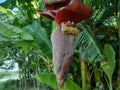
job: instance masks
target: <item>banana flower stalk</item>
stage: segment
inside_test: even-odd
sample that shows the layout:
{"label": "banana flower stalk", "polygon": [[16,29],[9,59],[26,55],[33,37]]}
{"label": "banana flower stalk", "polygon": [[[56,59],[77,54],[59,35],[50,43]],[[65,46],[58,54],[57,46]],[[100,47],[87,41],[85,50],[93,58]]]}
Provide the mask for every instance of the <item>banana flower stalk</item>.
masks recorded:
{"label": "banana flower stalk", "polygon": [[46,12],[41,11],[43,10],[38,10],[39,14],[43,16],[51,19],[55,21],[58,25],[56,29],[53,32],[51,36],[52,47],[53,53],[53,60],[54,72],[56,76],[59,88],[60,87],[63,85],[68,73],[69,73],[69,70],[72,59],[73,53],[74,55],[74,50],[73,46],[75,41],[75,37],[81,30],[80,28],[75,25],[77,23],[83,20],[85,20],[91,17],[92,15],[92,9],[86,5],[84,4],[79,0],[44,0],[44,2],[45,6],[48,11]]}

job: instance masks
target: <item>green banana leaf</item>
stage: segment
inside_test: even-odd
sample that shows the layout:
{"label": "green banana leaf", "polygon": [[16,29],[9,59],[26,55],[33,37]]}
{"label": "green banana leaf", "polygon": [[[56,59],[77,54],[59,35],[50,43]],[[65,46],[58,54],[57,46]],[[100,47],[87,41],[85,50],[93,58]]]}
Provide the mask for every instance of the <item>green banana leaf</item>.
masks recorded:
{"label": "green banana leaf", "polygon": [[[105,61],[101,61],[101,66],[103,70],[107,76],[109,80],[109,84],[111,84],[108,86],[112,88],[112,77],[115,67],[116,60],[115,59],[115,52],[111,45],[107,44],[104,46],[104,52],[107,58],[107,61],[103,60]],[[112,90],[111,88],[110,90]]]}
{"label": "green banana leaf", "polygon": [[52,47],[50,39],[48,37],[47,33],[44,28],[43,28],[36,22],[35,22],[31,25],[26,26],[22,29],[24,30],[32,35],[37,43],[38,43],[41,50],[41,51],[51,59],[52,57]]}
{"label": "green banana leaf", "polygon": [[78,53],[79,51],[79,53],[83,59],[84,60],[90,63],[92,63],[100,61],[105,59],[105,56],[96,39],[95,36],[92,31],[90,27],[88,26],[87,25],[85,22],[81,23],[79,25],[82,29],[84,31],[80,32],[80,33],[76,38],[76,43],[75,41],[74,48],[80,47],[79,48],[77,51]]}
{"label": "green banana leaf", "polygon": [[14,41],[21,40],[34,40],[32,36],[28,33],[27,33],[21,29],[13,25],[6,24],[0,21],[0,34],[5,37]]}
{"label": "green banana leaf", "polygon": [[[58,89],[58,88],[55,75],[51,73],[39,73],[41,74],[36,74],[35,78],[41,82],[47,84],[49,86],[50,86],[56,90]],[[71,80],[69,79],[67,79],[65,83],[64,82],[64,86],[60,89],[63,90],[82,90],[80,87]]]}

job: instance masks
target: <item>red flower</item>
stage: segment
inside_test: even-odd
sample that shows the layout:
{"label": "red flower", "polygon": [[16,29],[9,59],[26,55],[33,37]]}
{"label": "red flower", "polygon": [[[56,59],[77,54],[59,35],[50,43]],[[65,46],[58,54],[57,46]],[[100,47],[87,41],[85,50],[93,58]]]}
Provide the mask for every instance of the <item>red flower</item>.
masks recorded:
{"label": "red flower", "polygon": [[58,11],[58,12],[55,17],[56,22],[60,24],[62,22],[67,21],[69,21],[67,20],[72,21],[76,23],[89,18],[92,16],[92,9],[87,6],[81,2],[79,1],[81,0],[72,0],[69,5],[68,5],[65,7],[64,7]]}
{"label": "red flower", "polygon": [[[83,20],[90,18],[92,15],[92,9],[86,5],[84,4],[79,0],[70,0],[72,1],[68,0],[59,0],[56,2],[51,3],[53,2],[47,2],[47,0],[44,0],[46,7],[48,10],[47,12],[42,12],[44,11],[38,10],[38,11],[41,15],[54,20],[59,24],[62,22],[66,21],[70,20],[68,21],[72,21],[76,23],[77,23]],[[64,5],[63,2],[66,2]]]}

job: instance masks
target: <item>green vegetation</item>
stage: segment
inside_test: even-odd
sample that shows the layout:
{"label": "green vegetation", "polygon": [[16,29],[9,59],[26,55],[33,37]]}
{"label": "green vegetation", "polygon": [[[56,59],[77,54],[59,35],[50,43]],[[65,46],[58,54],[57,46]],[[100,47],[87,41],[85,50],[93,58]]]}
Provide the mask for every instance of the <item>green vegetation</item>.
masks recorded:
{"label": "green vegetation", "polygon": [[[46,11],[45,7],[42,0],[7,0],[0,4],[0,68],[7,69],[5,70],[13,69],[17,62],[19,69],[18,74],[19,72],[19,80],[10,80],[6,82],[0,82],[0,90],[39,90],[51,90],[59,88],[56,83],[56,79],[53,73],[52,54],[52,47],[51,43],[50,36],[53,30],[56,26],[55,22],[51,20],[41,16],[37,12],[38,8],[39,9]],[[76,37],[76,41],[74,46],[75,50],[73,57],[73,59],[67,79],[61,90],[73,90],[73,88],[76,90],[119,90],[120,86],[120,0],[80,0],[90,6],[93,10],[93,14],[91,18],[77,24],[78,27],[82,28],[82,32]],[[16,75],[16,72],[12,74],[10,73],[0,73],[0,79],[2,79],[6,74],[9,78],[9,75]],[[9,60],[9,64],[5,63]],[[16,8],[19,10],[15,11],[15,9]]]}
{"label": "green vegetation", "polygon": [[19,90],[18,86],[19,88],[19,80],[8,80],[10,81],[5,82],[7,81],[3,82],[0,82],[0,90]]}

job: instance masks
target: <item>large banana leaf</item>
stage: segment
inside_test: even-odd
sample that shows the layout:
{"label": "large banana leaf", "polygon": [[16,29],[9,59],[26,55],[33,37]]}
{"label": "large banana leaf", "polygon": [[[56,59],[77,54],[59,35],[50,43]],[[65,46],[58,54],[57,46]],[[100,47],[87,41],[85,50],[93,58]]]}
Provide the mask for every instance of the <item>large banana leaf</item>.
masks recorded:
{"label": "large banana leaf", "polygon": [[[44,83],[48,85],[49,86],[50,86],[56,90],[58,89],[58,88],[55,75],[51,73],[52,74],[48,73],[39,73],[41,74],[36,74],[36,76],[35,76],[38,81],[39,79],[39,81]],[[64,82],[64,86],[59,90],[82,90],[80,87],[71,80],[69,79],[67,79],[65,83]]]}
{"label": "large banana leaf", "polygon": [[76,37],[76,41],[74,47],[77,48],[75,47],[79,46],[79,50],[78,50],[82,58],[86,61],[90,63],[94,63],[92,62],[96,61],[94,62],[99,61],[105,59],[105,58],[104,54],[100,48],[100,45],[99,47],[96,41],[95,36],[91,30],[91,28],[84,23],[80,23],[79,26],[84,30]]}
{"label": "large banana leaf", "polygon": [[0,41],[5,41],[3,42],[9,41],[13,43],[18,47],[22,47],[22,50],[27,50],[25,49],[32,48],[34,46],[35,46],[36,43],[35,42],[33,38],[30,34],[19,28],[13,25],[6,24],[2,22],[0,22],[0,35],[1,33],[0,37]]}
{"label": "large banana leaf", "polygon": [[49,38],[48,37],[48,36],[44,28],[43,28],[36,22],[35,22],[31,25],[29,25],[23,28],[26,32],[30,33],[35,39],[36,41],[39,45],[42,52],[50,58],[52,58],[52,46]]}
{"label": "large banana leaf", "polygon": [[3,23],[4,22],[0,22],[0,34],[5,37],[9,39],[14,41],[21,40],[34,40],[32,36],[21,29],[15,26]]}
{"label": "large banana leaf", "polygon": [[107,60],[106,61],[102,61],[101,64],[101,66],[103,70],[107,76],[109,81],[109,90],[112,90],[112,78],[115,67],[116,60],[115,59],[115,52],[111,45],[107,44],[105,44],[104,48],[104,52],[107,58]]}

